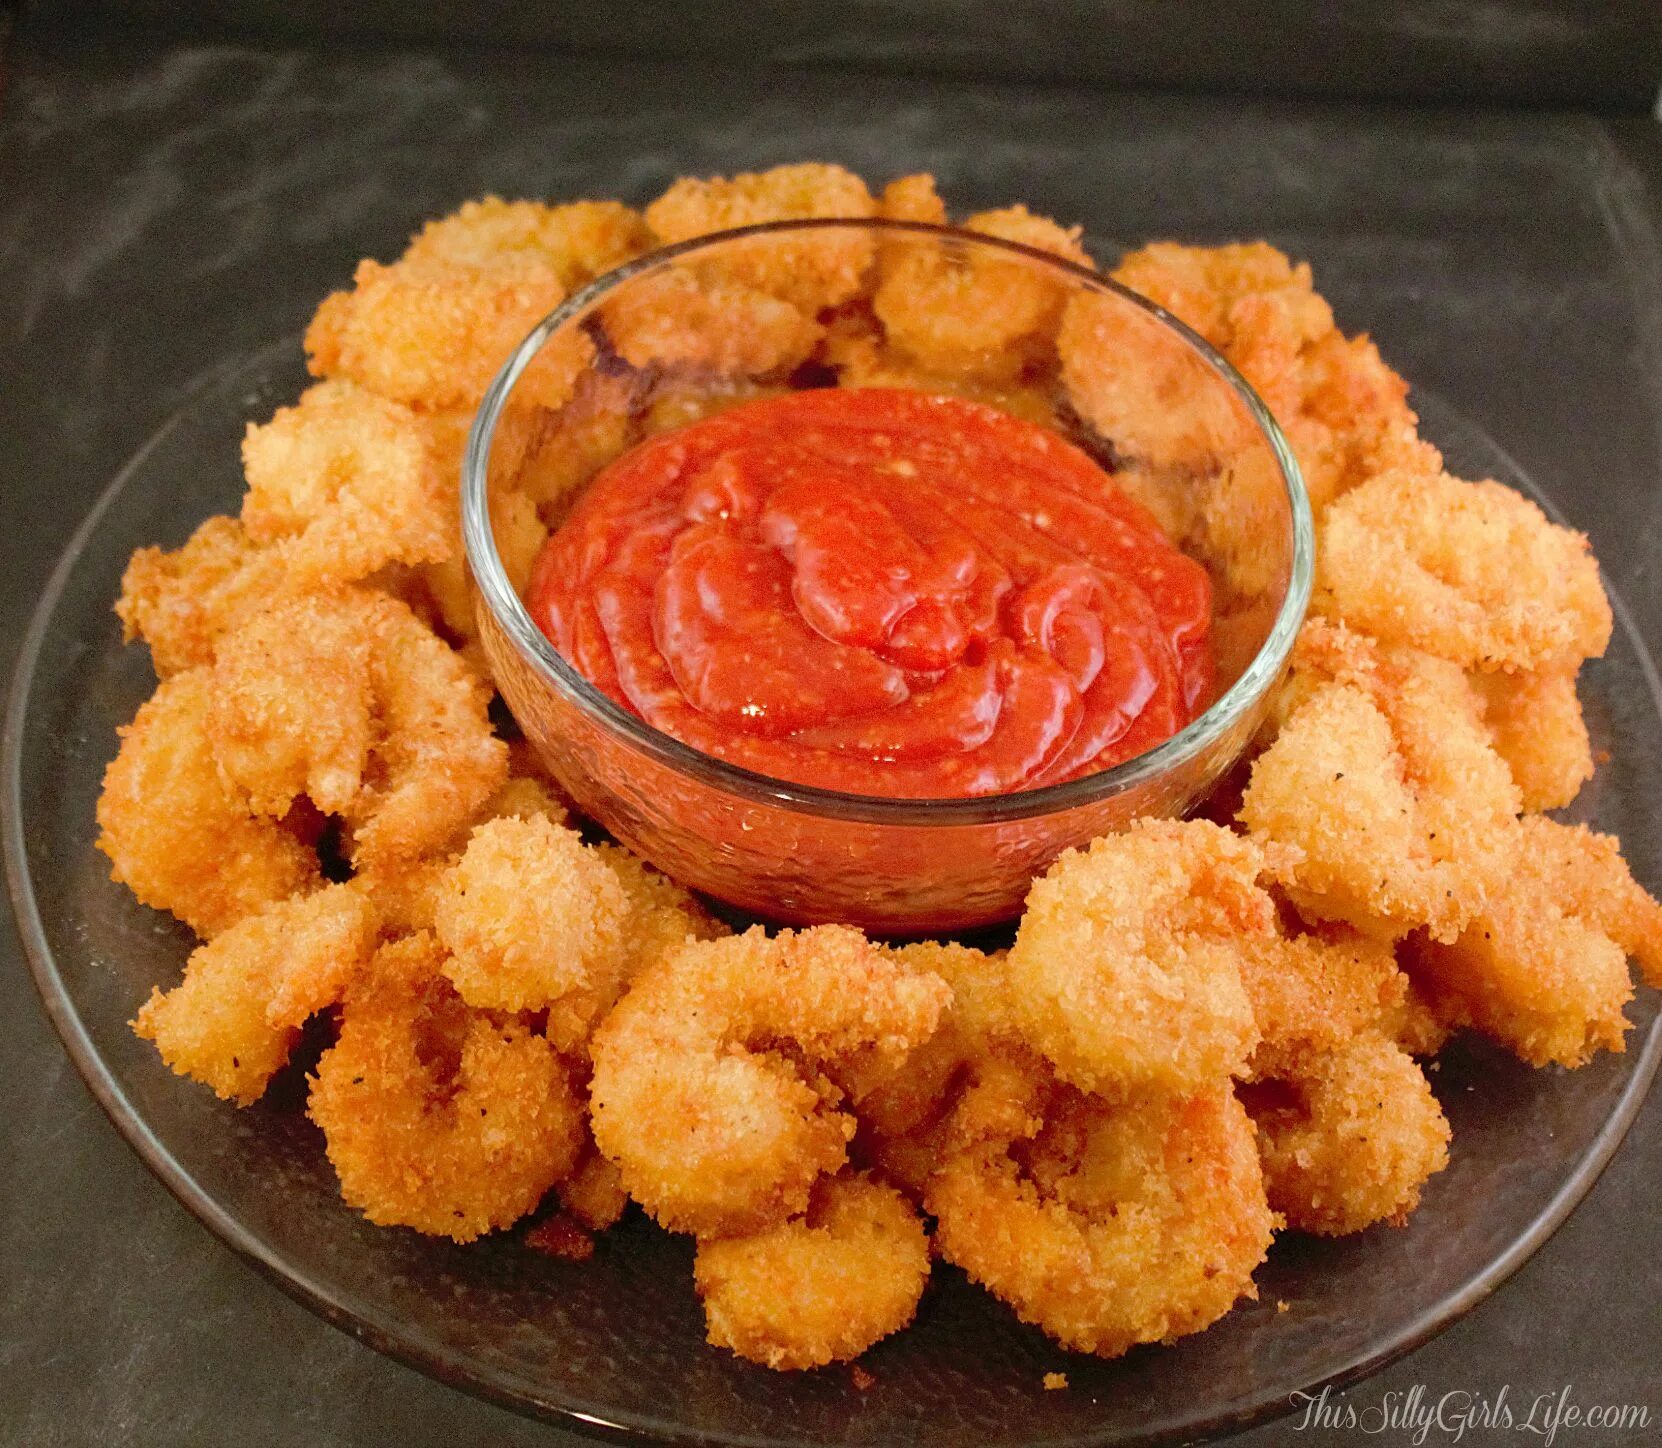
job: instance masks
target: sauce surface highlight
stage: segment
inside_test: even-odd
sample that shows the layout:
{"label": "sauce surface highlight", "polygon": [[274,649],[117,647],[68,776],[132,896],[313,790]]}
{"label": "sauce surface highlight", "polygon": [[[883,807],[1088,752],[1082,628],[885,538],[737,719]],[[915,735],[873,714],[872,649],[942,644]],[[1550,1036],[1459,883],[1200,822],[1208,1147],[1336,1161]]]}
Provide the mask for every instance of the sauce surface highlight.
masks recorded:
{"label": "sauce surface highlight", "polygon": [[650,724],[706,753],[777,779],[854,793],[906,798],[967,797],[1030,789],[1095,772],[1145,751],[1175,733],[1208,703],[1212,685],[1210,580],[1088,455],[1052,431],[977,403],[903,390],[829,388],[759,400],[646,441],[601,471],[538,558],[527,595],[531,617],[578,672]]}

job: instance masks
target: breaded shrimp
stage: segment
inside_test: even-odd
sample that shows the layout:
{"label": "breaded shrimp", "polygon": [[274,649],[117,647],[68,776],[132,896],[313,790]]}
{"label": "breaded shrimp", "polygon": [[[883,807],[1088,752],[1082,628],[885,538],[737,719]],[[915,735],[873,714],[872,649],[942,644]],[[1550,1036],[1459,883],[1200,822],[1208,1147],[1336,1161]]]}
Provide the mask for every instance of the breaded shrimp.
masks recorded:
{"label": "breaded shrimp", "polygon": [[366,963],[375,943],[377,918],[366,897],[346,885],[333,885],[311,894],[280,901],[238,922],[191,953],[182,981],[167,993],[155,988],[132,1025],[139,1037],[153,1041],[169,1069],[210,1086],[221,1097],[245,1106],[262,1095],[272,1075],[284,1065],[306,1019],[338,1001],[352,976]]}
{"label": "breaded shrimp", "polygon": [[[644,211],[646,222],[662,242],[672,243],[723,230],[774,221],[816,218],[870,218],[877,208],[863,179],[835,164],[806,163],[779,166],[765,172],[710,179],[680,178]],[[746,253],[730,249],[721,264],[733,281],[795,304],[810,317],[819,309],[845,301],[860,289],[872,254],[870,238],[853,231],[803,235],[787,246],[772,237]]]}
{"label": "breaded shrimp", "polygon": [[1170,1340],[1209,1327],[1242,1297],[1256,1295],[1250,1276],[1268,1251],[1273,1226],[1250,1122],[1226,1082],[1197,1095],[1140,1097],[1118,1105],[1064,1090],[1033,1141],[978,1146],[952,1157],[931,1178],[924,1204],[937,1219],[935,1243],[941,1254],[1065,1346],[1113,1358],[1139,1343]]}
{"label": "breaded shrimp", "polygon": [[[530,329],[562,301],[570,289],[639,252],[648,240],[633,212],[611,203],[579,203],[557,207],[486,199],[425,227],[398,263],[388,267],[367,259],[358,266],[352,291],[334,293],[322,304],[306,335],[311,371],[321,377],[346,377],[391,400],[433,409],[476,406],[491,378]],[[552,341],[526,369],[513,394],[520,405],[560,406],[570,397],[575,379],[592,356],[592,344],[574,330]]]}
{"label": "breaded shrimp", "polygon": [[127,640],[141,639],[150,647],[155,672],[162,677],[212,662],[217,644],[225,632],[265,605],[283,585],[287,567],[282,549],[261,549],[238,519],[213,517],[204,522],[180,548],[168,552],[152,546],[136,550],[126,568],[116,609]]}
{"label": "breaded shrimp", "polygon": [[1482,703],[1457,665],[1413,650],[1381,651],[1362,635],[1316,620],[1300,635],[1293,678],[1282,698],[1287,717],[1273,743],[1255,762],[1239,817],[1255,835],[1295,845],[1303,855],[1282,880],[1299,909],[1314,917],[1347,922],[1366,932],[1394,938],[1423,925],[1438,939],[1451,939],[1480,905],[1522,799],[1482,720]]}
{"label": "breaded shrimp", "polygon": [[[1042,361],[1052,341],[1068,289],[1030,263],[948,243],[938,244],[914,237],[894,240],[881,248],[880,278],[872,303],[892,348],[926,372],[985,381],[1011,381],[1025,365]],[[1041,249],[1087,267],[1093,264],[1080,243],[1080,228],[1067,229],[1018,205],[1003,210],[978,213],[965,221],[965,229]]]}
{"label": "breaded shrimp", "polygon": [[1060,1077],[1085,1090],[1113,1092],[1151,1088],[1191,1092],[1242,1069],[1258,1037],[1240,973],[1241,937],[1274,937],[1275,905],[1256,880],[1265,867],[1264,853],[1246,838],[1201,820],[1182,823],[1149,820],[1063,856],[1033,886],[1007,965],[1015,1011],[1030,1044],[1053,1063]]}
{"label": "breaded shrimp", "polygon": [[367,576],[389,563],[431,563],[446,559],[459,544],[450,525],[456,481],[439,473],[422,420],[410,410],[342,380],[317,384],[263,425],[250,425],[241,448],[249,487],[242,506],[242,522],[253,540],[264,545],[287,539],[286,563],[300,582]]}
{"label": "breaded shrimp", "polygon": [[1492,1035],[1532,1065],[1580,1066],[1601,1049],[1621,1051],[1628,1024],[1623,1009],[1633,995],[1627,956],[1636,956],[1648,982],[1662,981],[1662,908],[1631,879],[1614,839],[1534,815],[1518,823],[1485,907],[1453,942],[1416,941],[1411,959],[1415,974],[1444,1013]]}
{"label": "breaded shrimp", "polygon": [[1484,716],[1497,750],[1507,762],[1520,788],[1524,808],[1532,812],[1568,806],[1595,772],[1591,744],[1576,687],[1575,667],[1512,673],[1479,673],[1472,676],[1484,704]]}
{"label": "breaded shrimp", "polygon": [[911,1321],[930,1270],[928,1241],[916,1211],[897,1191],[868,1177],[847,1173],[817,1183],[805,1214],[748,1236],[699,1242],[693,1276],[707,1313],[709,1342],[773,1369],[806,1369],[853,1358]]}
{"label": "breaded shrimp", "polygon": [[665,1226],[712,1237],[753,1233],[805,1211],[814,1181],[841,1166],[856,1123],[834,1105],[838,1094],[820,1070],[872,1048],[896,1058],[929,1039],[951,994],[939,977],[908,972],[847,927],[825,926],[768,938],[759,928],[720,941],[687,943],[647,967],[601,1026],[593,1041],[592,1115],[596,1142],[619,1165],[627,1191]]}
{"label": "breaded shrimp", "polygon": [[141,902],[172,913],[206,939],[265,907],[320,882],[318,861],[314,850],[277,820],[255,815],[246,792],[224,776],[215,760],[207,727],[217,688],[210,670],[194,669],[169,676],[121,733],[121,749],[106,770],[97,809],[100,834],[96,845],[112,860],[111,878],[127,885]]}
{"label": "breaded shrimp", "polygon": [[1405,1051],[1376,1031],[1365,1031],[1341,1043],[1303,1055],[1295,1073],[1246,1090],[1247,1107],[1256,1125],[1269,1203],[1293,1228],[1327,1236],[1349,1235],[1382,1220],[1401,1226],[1418,1203],[1423,1182],[1446,1166],[1451,1130],[1422,1070]]}
{"label": "breaded shrimp", "polygon": [[228,776],[269,810],[302,793],[351,825],[350,854],[356,864],[415,858],[443,844],[495,793],[507,776],[507,750],[490,729],[485,689],[458,657],[400,602],[362,589],[345,589],[279,601],[224,640],[214,672],[213,730],[218,760]]}
{"label": "breaded shrimp", "polygon": [[1343,926],[1329,926],[1320,931],[1284,935],[1276,939],[1242,938],[1239,970],[1262,1039],[1250,1060],[1247,1078],[1296,1073],[1309,1053],[1332,1049],[1363,1030],[1375,1028],[1406,1006],[1409,982],[1398,966],[1391,945]]}
{"label": "breaded shrimp", "polygon": [[1586,537],[1551,523],[1534,503],[1496,482],[1467,483],[1446,475],[1396,471],[1376,476],[1346,494],[1328,510],[1319,542],[1314,609],[1388,642],[1409,645],[1477,670],[1567,668],[1605,651],[1613,620]]}
{"label": "breaded shrimp", "polygon": [[500,1022],[465,1007],[440,973],[443,952],[430,935],[418,934],[379,949],[366,975],[347,991],[338,1042],[323,1054],[312,1082],[308,1113],[323,1131],[344,1199],[377,1225],[402,1226],[464,1242],[518,1220],[572,1170],[584,1141],[582,1106],[552,1045],[515,1020]]}
{"label": "breaded shrimp", "polygon": [[547,1036],[563,1051],[578,1047],[621,989],[630,903],[616,874],[596,850],[584,844],[575,832],[535,815],[529,819],[503,818],[478,826],[457,863],[446,874],[436,902],[435,931],[449,954],[443,971],[468,1005],[511,1011],[548,1010]]}
{"label": "breaded shrimp", "polygon": [[784,373],[809,356],[822,332],[812,313],[757,286],[737,280],[711,261],[678,263],[642,278],[601,303],[600,316],[613,347],[632,367],[697,371],[722,377],[751,378]]}
{"label": "breaded shrimp", "polygon": [[878,214],[882,219],[944,225],[949,221],[946,207],[938,193],[933,175],[926,173],[916,173],[896,178],[887,183],[879,199]]}

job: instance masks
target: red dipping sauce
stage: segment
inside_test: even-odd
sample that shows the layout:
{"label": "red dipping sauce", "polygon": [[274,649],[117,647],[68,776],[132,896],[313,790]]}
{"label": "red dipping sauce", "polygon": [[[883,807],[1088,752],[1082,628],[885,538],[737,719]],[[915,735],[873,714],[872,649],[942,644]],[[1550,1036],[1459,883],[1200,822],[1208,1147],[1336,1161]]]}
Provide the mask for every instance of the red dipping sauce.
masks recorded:
{"label": "red dipping sauce", "polygon": [[970,797],[1031,789],[1095,772],[1148,750],[1187,724],[1208,702],[1212,685],[1210,580],[1087,454],[1052,431],[981,404],[906,390],[825,388],[756,401],[643,443],[601,471],[538,558],[527,595],[532,618],[577,671],[649,724],[705,753],[777,779],[859,794],[906,798]]}

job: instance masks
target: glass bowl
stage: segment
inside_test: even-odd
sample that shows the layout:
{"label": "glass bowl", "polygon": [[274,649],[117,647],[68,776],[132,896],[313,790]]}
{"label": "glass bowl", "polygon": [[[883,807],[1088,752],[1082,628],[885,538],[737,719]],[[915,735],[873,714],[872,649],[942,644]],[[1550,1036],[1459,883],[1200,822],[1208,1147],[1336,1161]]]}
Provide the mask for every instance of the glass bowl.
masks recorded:
{"label": "glass bowl", "polygon": [[[1290,448],[1263,402],[1219,354],[1164,310],[1083,266],[1011,241],[922,223],[824,220],[776,223],[715,234],[646,255],[576,293],[532,332],[491,384],[475,420],[463,461],[463,526],[482,645],[503,698],[530,742],[579,808],[637,853],[681,882],[765,918],[792,923],[839,921],[897,935],[977,928],[1018,914],[1034,876],[1061,852],[1147,816],[1178,816],[1200,800],[1243,751],[1282,672],[1309,598],[1314,550],[1310,510]],[[1205,712],[1155,749],[1100,772],[1042,788],[977,798],[913,800],[850,794],[779,781],[709,756],[652,727],[578,674],[538,628],[520,596],[533,554],[495,491],[492,474],[531,478],[549,524],[602,466],[645,437],[759,395],[835,385],[901,386],[980,399],[1052,426],[1092,453],[1211,576],[1217,685]],[[537,405],[551,394],[570,399],[554,411]]]}

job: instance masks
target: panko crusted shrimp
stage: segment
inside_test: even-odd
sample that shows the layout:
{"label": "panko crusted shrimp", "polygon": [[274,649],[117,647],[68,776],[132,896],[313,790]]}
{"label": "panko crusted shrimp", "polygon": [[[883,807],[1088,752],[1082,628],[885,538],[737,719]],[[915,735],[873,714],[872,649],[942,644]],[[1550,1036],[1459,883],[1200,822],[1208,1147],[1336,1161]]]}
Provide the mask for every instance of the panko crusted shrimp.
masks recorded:
{"label": "panko crusted shrimp", "polygon": [[1575,666],[1509,673],[1476,673],[1471,677],[1483,701],[1484,717],[1496,749],[1506,761],[1521,792],[1524,809],[1533,812],[1561,808],[1570,804],[1595,771],[1591,743],[1577,690]]}
{"label": "panko crusted shrimp", "polygon": [[1269,1205],[1285,1216],[1288,1227],[1321,1235],[1349,1235],[1380,1221],[1401,1226],[1418,1204],[1423,1183],[1447,1165],[1450,1128],[1422,1070],[1406,1051],[1377,1031],[1360,1032],[1342,1043],[1309,1051],[1284,1075],[1246,1089],[1247,1107],[1255,1122]]}
{"label": "panko crusted shrimp", "polygon": [[1400,470],[1377,475],[1348,493],[1327,512],[1319,541],[1314,609],[1386,642],[1412,646],[1470,668],[1488,671],[1570,667],[1603,653],[1611,634],[1612,616],[1586,536],[1551,523],[1534,503],[1496,481],[1465,482],[1443,474]]}
{"label": "panko crusted shrimp", "polygon": [[[723,230],[769,222],[821,218],[870,218],[877,207],[863,179],[835,164],[802,163],[726,178],[681,178],[645,209],[645,220],[660,242],[674,243]],[[870,238],[860,233],[804,235],[787,246],[770,239],[749,251],[733,250],[722,265],[733,282],[794,304],[810,318],[820,309],[843,302],[860,290],[873,252]]]}
{"label": "panko crusted shrimp", "polygon": [[192,669],[168,677],[122,731],[119,753],[106,770],[96,812],[100,831],[96,846],[112,860],[111,875],[146,905],[171,912],[203,938],[211,937],[269,905],[321,882],[318,859],[309,842],[279,819],[256,814],[247,791],[228,779],[216,761],[208,725],[217,700],[212,670]]}
{"label": "panko crusted shrimp", "polygon": [[912,1319],[930,1271],[929,1245],[917,1212],[899,1192],[869,1177],[848,1173],[823,1179],[815,1186],[805,1214],[752,1235],[700,1242],[693,1277],[706,1309],[709,1342],[773,1369],[806,1369],[857,1357],[874,1343],[906,1326]]}
{"label": "panko crusted shrimp", "polygon": [[345,1200],[377,1225],[402,1226],[464,1242],[517,1221],[574,1168],[585,1141],[582,1104],[553,1045],[519,1021],[468,1009],[441,974],[442,948],[423,932],[383,946],[345,997],[338,1040],[320,1059],[310,1092],[308,1113],[322,1130]]}
{"label": "panko crusted shrimp", "polygon": [[906,971],[850,928],[824,926],[769,938],[759,928],[721,940],[686,943],[649,966],[602,1024],[592,1043],[591,1109],[596,1142],[620,1167],[626,1188],[662,1225],[710,1237],[750,1234],[804,1212],[815,1180],[842,1167],[856,1122],[836,1105],[839,1094],[824,1070],[871,1048],[895,1058],[929,1039],[951,994],[940,978]]}
{"label": "panko crusted shrimp", "polygon": [[629,980],[648,962],[689,938],[710,939],[724,931],[686,892],[616,846],[591,846],[541,813],[524,818],[502,817],[478,826],[460,857],[439,883],[435,909],[435,930],[449,952],[444,972],[469,1005],[507,1010],[547,1010],[546,1035],[563,1051],[578,1051]]}
{"label": "panko crusted shrimp", "polygon": [[262,1096],[271,1077],[284,1065],[306,1019],[339,1001],[353,975],[367,960],[376,941],[378,919],[367,898],[347,885],[333,885],[311,894],[277,902],[235,924],[191,953],[182,981],[167,993],[155,988],[133,1023],[135,1033],[154,1042],[170,1070],[209,1085],[220,1097],[246,1105]]}
{"label": "panko crusted shrimp", "polygon": [[1599,1050],[1622,1051],[1628,1024],[1623,1011],[1634,993],[1627,959],[1635,957],[1647,982],[1662,984],[1662,907],[1634,882],[1612,838],[1535,815],[1519,822],[1502,872],[1493,885],[1486,906],[1453,941],[1415,940],[1410,958],[1414,974],[1446,1013],[1491,1035],[1532,1065],[1580,1066]]}
{"label": "panko crusted shrimp", "polygon": [[199,526],[186,543],[171,551],[149,546],[136,551],[127,565],[115,609],[127,640],[141,639],[149,646],[155,671],[160,678],[212,662],[220,637],[263,606],[285,585],[287,570],[283,549],[259,546],[239,519],[212,517]]}
{"label": "panko crusted shrimp", "polygon": [[457,545],[449,526],[453,480],[442,475],[430,450],[422,421],[413,411],[344,381],[321,383],[309,389],[294,406],[280,409],[268,423],[249,426],[242,448],[248,487],[242,506],[242,523],[257,544],[286,542],[286,564],[300,582],[366,577],[389,563],[432,563],[446,559]]}
{"label": "panko crusted shrimp", "polygon": [[1125,834],[1107,837],[1063,857],[1033,886],[1007,966],[1022,1031],[1064,1079],[1085,1090],[1112,1092],[1137,1089],[1192,1090],[1242,1069],[1258,1037],[1239,971],[1239,938],[1274,934],[1275,904],[1257,882],[1267,863],[1259,846],[1212,823],[1141,821]]}
{"label": "panko crusted shrimp", "polygon": [[1301,635],[1281,706],[1288,711],[1274,741],[1255,761],[1239,817],[1256,836],[1294,846],[1301,853],[1281,877],[1298,908],[1318,918],[1343,921],[1369,933],[1398,937],[1423,926],[1439,939],[1451,939],[1481,904],[1487,880],[1495,873],[1523,800],[1483,721],[1481,701],[1458,665],[1413,650],[1382,650],[1366,637],[1316,620]]}
{"label": "panko crusted shrimp", "polygon": [[[880,249],[879,280],[871,304],[895,353],[930,373],[992,381],[1011,380],[1025,368],[1046,362],[1068,288],[1026,261],[989,255],[947,242],[936,245],[914,236],[888,243]],[[1079,227],[1066,228],[1019,205],[975,214],[964,221],[964,229],[1037,248],[1089,268],[1093,263],[1081,244]],[[920,207],[924,198],[915,196],[907,204]],[[928,178],[909,178],[914,185]]]}
{"label": "panko crusted shrimp", "polygon": [[942,1256],[1010,1305],[1022,1319],[1041,1327],[1064,1346],[1112,1358],[1141,1343],[1171,1340],[1209,1327],[1243,1297],[1256,1296],[1251,1275],[1264,1258],[1274,1229],[1250,1121],[1226,1082],[1193,1096],[1162,1095],[1115,1104],[1064,1089],[1032,1139],[975,1146],[949,1159],[930,1179],[924,1205],[938,1219],[934,1241]]}
{"label": "panko crusted shrimp", "polygon": [[[575,287],[639,253],[649,241],[637,215],[617,203],[580,202],[559,206],[487,198],[425,227],[398,262],[390,266],[366,260],[357,267],[352,291],[333,293],[320,308],[305,336],[314,375],[348,378],[389,399],[434,410],[476,405],[490,380],[525,335]],[[575,379],[593,353],[586,337],[572,332],[563,343],[545,348],[525,371],[515,391],[519,403],[558,407],[569,399]]]}
{"label": "panko crusted shrimp", "polygon": [[356,864],[415,858],[442,844],[490,798],[507,776],[507,749],[490,729],[485,688],[456,654],[399,601],[365,590],[335,590],[280,601],[253,617],[222,643],[213,673],[212,729],[217,757],[227,776],[272,813],[301,794],[350,825],[350,854]]}

